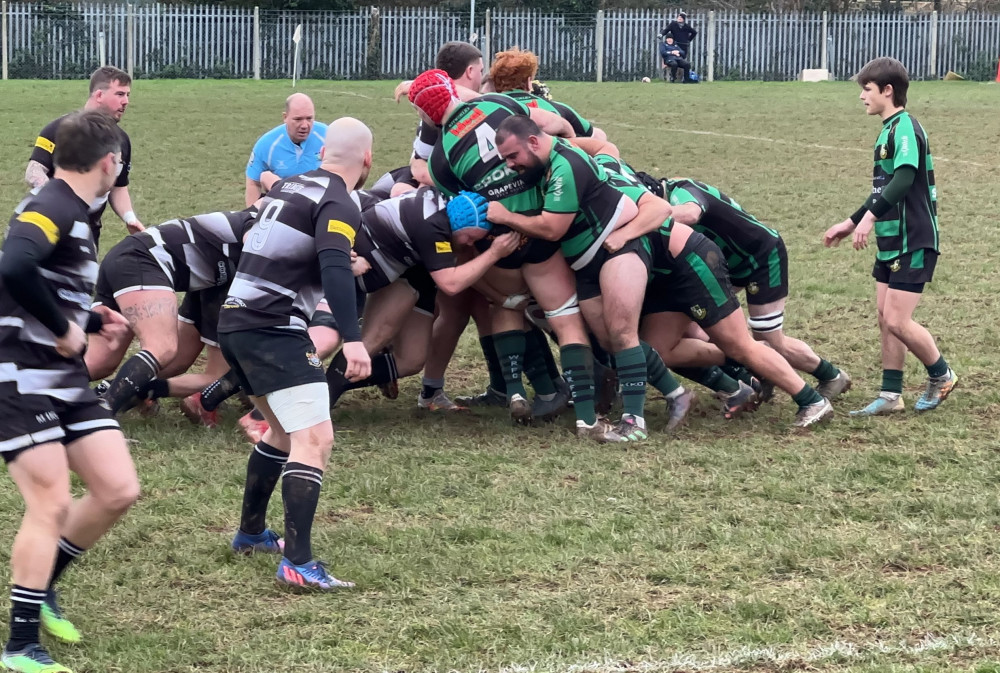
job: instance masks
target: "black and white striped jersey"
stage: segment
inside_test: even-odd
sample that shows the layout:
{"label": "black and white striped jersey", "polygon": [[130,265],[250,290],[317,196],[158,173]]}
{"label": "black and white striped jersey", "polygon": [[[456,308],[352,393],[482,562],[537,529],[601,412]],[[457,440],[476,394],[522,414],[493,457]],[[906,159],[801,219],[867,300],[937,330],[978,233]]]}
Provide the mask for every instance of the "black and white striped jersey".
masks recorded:
{"label": "black and white striped jersey", "polygon": [[[54,291],[57,304],[68,320],[86,329],[98,269],[95,244],[88,221],[88,205],[61,179],[53,179],[21,203],[8,223],[7,242],[16,237],[30,238],[50,253],[40,265],[40,273]],[[0,383],[15,383],[19,393],[45,395],[67,402],[76,402],[92,398],[87,370],[81,357],[65,358],[56,352],[54,334],[11,297],[0,281]]]}
{"label": "black and white striped jersey", "polygon": [[[395,198],[384,200],[362,214],[362,227],[355,251],[364,257],[391,283],[410,268],[420,265],[431,271],[454,267],[456,262],[451,243],[451,230],[444,197],[432,187],[425,186]],[[365,287],[366,277],[362,276],[358,282],[364,291],[373,292],[380,287]]]}
{"label": "black and white striped jersey", "polygon": [[256,209],[252,207],[241,211],[216,212],[168,221],[132,236],[144,242],[150,253],[170,279],[176,292],[194,291],[227,284],[231,279],[234,267],[238,262],[242,249],[244,237],[253,224],[257,215]]}
{"label": "black and white striped jersey", "polygon": [[220,317],[219,333],[227,333],[267,327],[279,327],[305,330],[318,303],[324,297],[318,253],[324,250],[340,250],[349,254],[361,222],[360,211],[340,176],[319,169],[279,181],[269,192],[245,243],[235,277]]}

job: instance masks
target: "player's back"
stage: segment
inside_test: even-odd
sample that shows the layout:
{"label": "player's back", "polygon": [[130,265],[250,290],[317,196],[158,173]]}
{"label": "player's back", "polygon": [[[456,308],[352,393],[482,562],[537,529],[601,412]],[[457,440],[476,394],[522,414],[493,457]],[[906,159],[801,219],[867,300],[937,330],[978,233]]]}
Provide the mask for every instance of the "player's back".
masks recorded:
{"label": "player's back", "polygon": [[496,130],[503,121],[513,115],[530,115],[526,106],[503,94],[487,94],[458,106],[448,118],[442,128],[441,135],[431,154],[429,169],[436,186],[446,195],[453,196],[462,190],[475,191],[491,201],[500,201],[513,212],[531,212],[540,208],[540,196],[536,188],[542,173],[520,174],[509,168],[497,149]]}
{"label": "player's back", "polygon": [[279,326],[304,329],[323,294],[318,259],[319,237],[342,235],[352,243],[360,220],[360,213],[340,176],[323,170],[316,170],[279,181],[270,191],[247,237],[230,293],[220,319],[220,332]]}

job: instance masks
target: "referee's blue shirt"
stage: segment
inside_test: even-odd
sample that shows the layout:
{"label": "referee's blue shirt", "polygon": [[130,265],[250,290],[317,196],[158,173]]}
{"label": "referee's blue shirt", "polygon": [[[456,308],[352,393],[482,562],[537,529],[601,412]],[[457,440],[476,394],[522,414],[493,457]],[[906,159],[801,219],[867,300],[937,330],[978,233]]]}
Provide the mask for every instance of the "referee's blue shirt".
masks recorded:
{"label": "referee's blue shirt", "polygon": [[317,169],[321,165],[320,152],[324,144],[327,128],[325,124],[315,122],[309,136],[299,146],[291,141],[284,124],[278,126],[264,134],[254,145],[246,170],[247,178],[259,182],[262,172],[269,171],[275,173],[280,179]]}

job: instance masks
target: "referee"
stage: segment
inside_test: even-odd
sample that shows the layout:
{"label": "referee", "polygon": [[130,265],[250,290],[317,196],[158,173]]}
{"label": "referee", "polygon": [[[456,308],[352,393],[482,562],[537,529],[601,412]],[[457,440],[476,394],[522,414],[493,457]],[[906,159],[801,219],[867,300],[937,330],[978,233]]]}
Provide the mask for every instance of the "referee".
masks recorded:
{"label": "referee", "polygon": [[[121,159],[120,172],[110,191],[100,195],[89,205],[88,219],[96,244],[99,240],[102,225],[101,218],[108,203],[127,225],[129,234],[144,230],[144,226],[134,212],[128,188],[131,165],[131,142],[125,131],[118,126],[121,137]],[[103,110],[119,123],[129,103],[131,79],[127,73],[112,66],[106,66],[95,70],[90,79],[89,95],[83,110]],[[56,147],[55,139],[60,125],[68,115],[64,115],[45,125],[37,138],[25,172],[25,181],[34,189],[40,188],[52,178],[55,169],[53,158]]]}

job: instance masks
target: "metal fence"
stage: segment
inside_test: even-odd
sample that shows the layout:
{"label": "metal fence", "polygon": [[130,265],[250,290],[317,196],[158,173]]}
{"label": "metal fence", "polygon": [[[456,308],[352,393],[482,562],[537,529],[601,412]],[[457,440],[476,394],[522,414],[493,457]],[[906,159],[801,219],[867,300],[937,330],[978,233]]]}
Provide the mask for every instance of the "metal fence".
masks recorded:
{"label": "metal fence", "polygon": [[[123,66],[138,78],[289,78],[293,70],[292,34],[300,23],[303,29],[299,72],[307,78],[370,79],[409,77],[432,64],[437,47],[448,40],[470,40],[470,25],[485,54],[516,46],[537,52],[543,78],[565,80],[632,80],[659,72],[657,34],[676,13],[672,10],[612,10],[588,14],[557,15],[517,10],[486,12],[471,21],[469,13],[430,8],[369,8],[348,12],[259,11],[255,9],[173,4],[1,3],[3,78],[80,78],[104,62]],[[890,55],[904,61],[914,79],[938,78],[951,69],[970,79],[993,79],[1000,50],[1000,15],[978,13],[938,14],[688,12],[688,22],[699,31],[690,55],[696,71],[709,79],[791,80],[806,68],[828,68],[836,78],[848,78],[873,56]]]}

